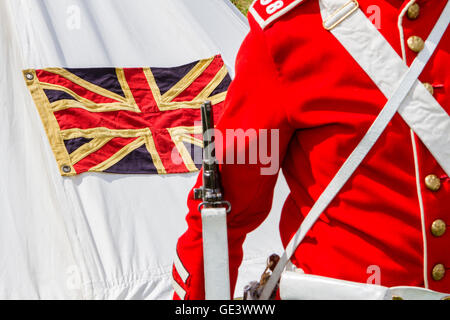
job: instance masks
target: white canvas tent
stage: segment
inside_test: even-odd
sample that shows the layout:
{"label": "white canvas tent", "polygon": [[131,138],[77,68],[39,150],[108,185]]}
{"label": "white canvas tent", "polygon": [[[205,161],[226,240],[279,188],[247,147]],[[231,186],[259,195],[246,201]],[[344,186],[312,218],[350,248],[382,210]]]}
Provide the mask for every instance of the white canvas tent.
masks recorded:
{"label": "white canvas tent", "polygon": [[[235,57],[240,44],[248,31],[246,20],[227,0],[22,0],[0,0],[0,271],[0,299],[171,299],[171,265],[177,239],[185,230],[186,198],[197,174],[164,175],[121,175],[89,173],[70,178],[61,177],[35,106],[24,82],[21,70],[28,68],[59,67],[103,67],[176,66],[221,53],[232,76]],[[282,183],[277,186],[273,212],[265,223],[248,237],[235,296],[241,296],[243,287],[249,280],[255,280],[263,269],[266,257],[273,252],[280,252],[281,246],[278,234],[278,215],[287,192],[286,184]]]}

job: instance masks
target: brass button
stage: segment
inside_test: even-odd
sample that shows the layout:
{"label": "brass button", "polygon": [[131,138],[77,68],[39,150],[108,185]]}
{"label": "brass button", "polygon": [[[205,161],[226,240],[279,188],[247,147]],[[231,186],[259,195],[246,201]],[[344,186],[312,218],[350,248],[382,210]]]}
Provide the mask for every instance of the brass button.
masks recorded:
{"label": "brass button", "polygon": [[441,185],[440,179],[436,175],[432,174],[425,176],[425,184],[428,189],[432,191],[437,191],[440,189]]}
{"label": "brass button", "polygon": [[417,53],[421,51],[424,47],[424,42],[421,37],[416,36],[412,36],[407,39],[407,44],[409,48],[413,51]]}
{"label": "brass button", "polygon": [[423,83],[424,86],[430,93],[432,95],[434,94],[434,90],[433,86],[429,83]]}
{"label": "brass button", "polygon": [[416,3],[415,3],[410,6],[409,7],[407,11],[407,17],[412,20],[417,19],[417,16],[418,18],[420,12],[420,8],[418,4]]}
{"label": "brass button", "polygon": [[434,221],[431,226],[431,231],[434,236],[439,237],[443,235],[446,231],[446,224],[442,219],[438,219]]}
{"label": "brass button", "polygon": [[443,279],[445,275],[445,268],[443,264],[437,264],[433,267],[432,272],[432,277],[435,281],[439,281]]}

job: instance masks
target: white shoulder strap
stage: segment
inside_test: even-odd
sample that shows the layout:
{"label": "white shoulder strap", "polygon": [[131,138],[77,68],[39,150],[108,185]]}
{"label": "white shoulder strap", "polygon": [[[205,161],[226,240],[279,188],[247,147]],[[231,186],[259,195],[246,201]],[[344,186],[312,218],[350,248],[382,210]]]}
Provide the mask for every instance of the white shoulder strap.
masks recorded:
{"label": "white shoulder strap", "polygon": [[[414,86],[419,84],[417,79],[436,48],[450,21],[450,4],[448,2],[439,19],[425,43],[425,47],[418,55],[394,92],[361,141],[342,166],[315,203],[294,236],[288,244],[285,251],[267,283],[261,295],[261,300],[267,300],[275,287],[287,262],[293,254],[300,243],[322,213],[349,179],[371,149],[397,111],[403,101]],[[360,14],[364,15],[359,9],[346,19],[349,20]],[[341,26],[337,24],[336,29]]]}
{"label": "white shoulder strap", "polygon": [[[320,9],[324,25],[348,52],[378,87],[387,99],[391,97],[401,80],[408,70],[408,67],[402,59],[383,36],[361,10],[353,13],[350,19],[341,20],[348,12],[352,12],[352,8],[357,7],[357,1],[341,0],[319,0]],[[419,81],[411,90],[410,94],[403,100],[397,111],[408,125],[420,138],[445,172],[450,176],[450,117],[444,109]],[[335,23],[340,21],[337,28],[331,28]]]}

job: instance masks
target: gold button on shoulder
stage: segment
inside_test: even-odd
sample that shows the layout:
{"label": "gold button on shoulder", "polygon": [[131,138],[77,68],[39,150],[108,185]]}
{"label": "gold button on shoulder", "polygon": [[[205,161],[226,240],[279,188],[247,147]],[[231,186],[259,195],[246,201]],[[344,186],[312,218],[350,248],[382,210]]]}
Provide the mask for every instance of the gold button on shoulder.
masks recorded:
{"label": "gold button on shoulder", "polygon": [[420,8],[418,4],[416,3],[415,3],[410,6],[409,7],[407,11],[407,17],[412,20],[417,19],[417,16],[418,18],[420,12]]}
{"label": "gold button on shoulder", "polygon": [[424,86],[430,93],[432,95],[434,94],[434,90],[433,86],[429,83],[423,83]]}
{"label": "gold button on shoulder", "polygon": [[446,231],[446,224],[442,219],[438,219],[434,221],[431,226],[431,231],[434,236],[439,237],[443,235]]}
{"label": "gold button on shoulder", "polygon": [[443,279],[445,275],[445,268],[443,264],[437,264],[433,267],[432,272],[432,277],[435,281],[439,281]]}
{"label": "gold button on shoulder", "polygon": [[432,191],[437,191],[439,190],[441,186],[441,183],[440,178],[433,174],[430,174],[425,177],[425,184],[428,189]]}
{"label": "gold button on shoulder", "polygon": [[413,51],[417,53],[421,51],[424,47],[424,43],[423,39],[417,36],[410,36],[407,40],[407,44],[409,48]]}

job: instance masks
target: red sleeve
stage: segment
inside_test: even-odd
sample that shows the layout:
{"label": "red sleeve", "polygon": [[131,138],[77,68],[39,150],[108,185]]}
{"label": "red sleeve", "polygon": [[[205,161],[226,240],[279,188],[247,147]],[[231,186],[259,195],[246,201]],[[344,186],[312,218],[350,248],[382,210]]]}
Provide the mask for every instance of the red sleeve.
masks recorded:
{"label": "red sleeve", "polygon": [[[216,143],[216,150],[220,160],[221,151],[224,155],[224,164],[220,166],[222,184],[225,200],[231,201],[232,209],[228,216],[228,232],[231,290],[233,293],[237,277],[237,272],[243,256],[242,246],[247,233],[259,226],[267,216],[271,208],[274,188],[285,151],[293,132],[288,120],[282,84],[262,31],[254,22],[250,20],[252,29],[242,44],[236,62],[236,76],[229,89],[222,118],[217,125],[217,129],[227,138],[223,148]],[[176,290],[175,299],[204,299],[204,286],[201,218],[197,208],[200,201],[194,200],[192,189],[188,198],[189,212],[187,216],[188,230],[180,238],[177,245],[177,255],[173,270],[174,286]],[[269,164],[259,157],[257,163],[249,164],[249,156],[252,151],[251,146],[259,145],[268,140],[268,153],[273,150]],[[239,144],[237,135],[232,138],[226,135],[226,131],[240,129],[248,133],[251,138],[245,139],[245,143]],[[237,163],[237,155],[246,154],[246,164]],[[229,163],[230,152],[234,152],[234,163]],[[202,178],[200,173],[195,187],[200,186]],[[258,146],[258,152],[263,150]],[[251,131],[256,132],[252,137]],[[260,170],[266,168],[266,172]]]}

